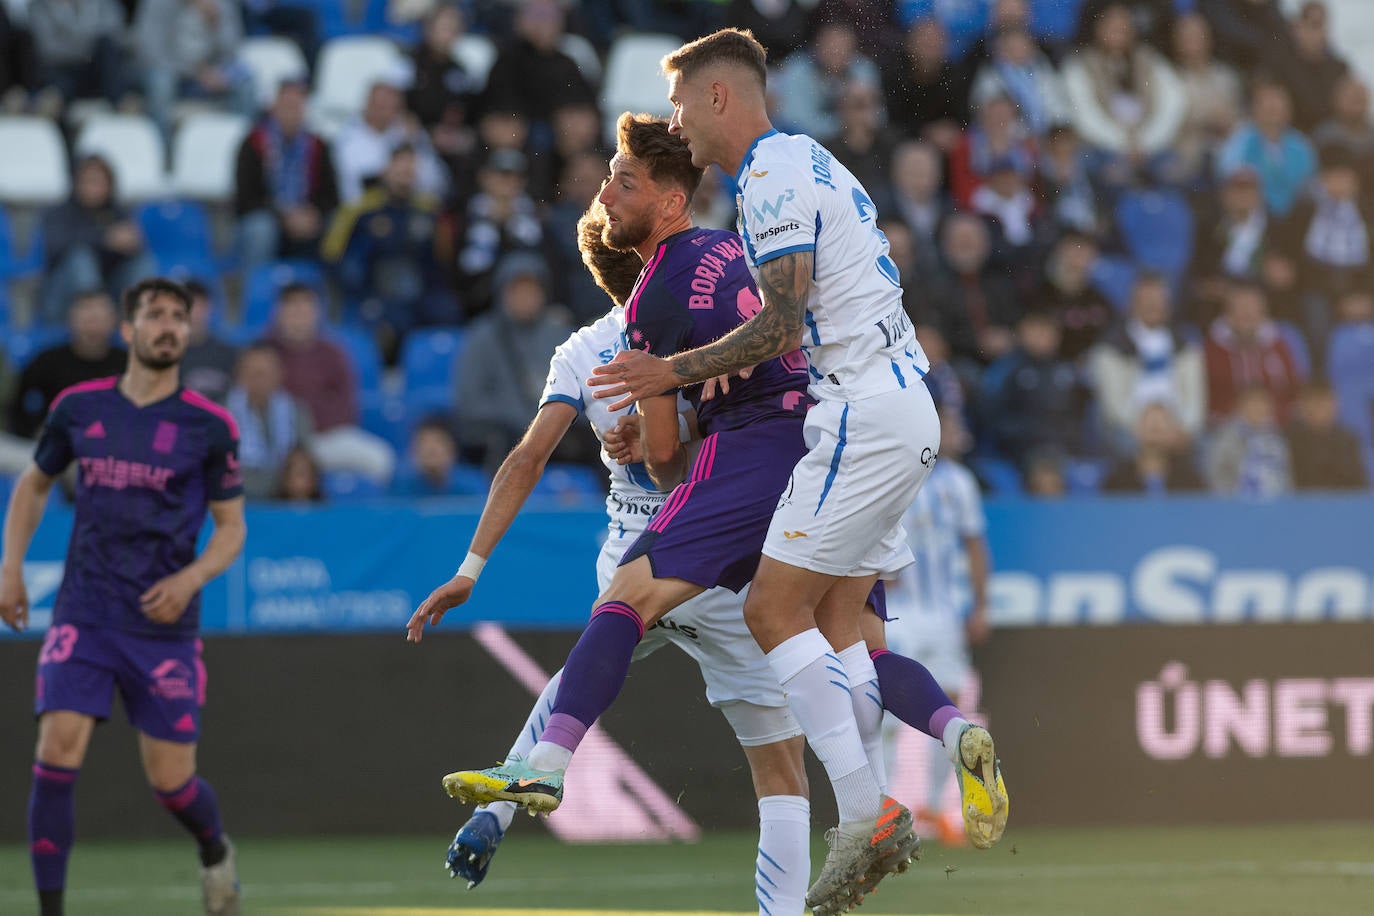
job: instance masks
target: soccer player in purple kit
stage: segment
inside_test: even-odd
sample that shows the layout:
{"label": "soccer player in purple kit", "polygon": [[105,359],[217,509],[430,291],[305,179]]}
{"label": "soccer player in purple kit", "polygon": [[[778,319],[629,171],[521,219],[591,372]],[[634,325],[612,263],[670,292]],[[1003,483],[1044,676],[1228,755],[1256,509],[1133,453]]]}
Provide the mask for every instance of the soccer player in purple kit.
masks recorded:
{"label": "soccer player in purple kit", "polygon": [[[239,890],[233,848],[222,829],[215,791],[196,773],[196,749],[206,682],[199,638],[199,589],[233,563],[246,540],[241,479],[237,463],[238,430],[228,411],[180,385],[179,366],[190,335],[190,296],[179,284],[150,277],[124,292],[121,334],[131,353],[125,374],[68,387],[53,402],[32,463],[16,483],[6,512],[0,570],[0,617],[15,630],[27,626],[28,604],[21,566],[55,479],[76,463],[75,516],[64,576],[39,658],[35,705],[38,733],[28,818],[32,865],[42,916],[62,914],[67,860],[75,837],[74,786],[96,723],[109,717],[115,689],[137,731],[144,771],[158,801],[193,835],[199,847],[205,912],[217,916],[239,913]],[[194,550],[208,510],[215,530],[199,557]]]}

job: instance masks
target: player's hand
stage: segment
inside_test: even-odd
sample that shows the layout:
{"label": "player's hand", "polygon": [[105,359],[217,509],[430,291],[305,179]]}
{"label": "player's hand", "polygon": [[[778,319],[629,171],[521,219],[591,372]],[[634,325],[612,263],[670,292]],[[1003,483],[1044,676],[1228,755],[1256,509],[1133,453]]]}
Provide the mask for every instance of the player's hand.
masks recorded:
{"label": "player's hand", "polygon": [[27,630],[29,614],[29,603],[26,589],[21,569],[0,569],[0,617],[12,630],[19,631]]}
{"label": "player's hand", "polygon": [[184,569],[160,580],[140,596],[141,610],[146,617],[156,623],[163,624],[175,623],[184,613],[189,603],[201,586],[195,575]]}
{"label": "player's hand", "polygon": [[607,408],[612,411],[626,408],[639,399],[660,395],[679,387],[680,383],[672,369],[669,361],[639,350],[623,350],[610,363],[595,367],[593,376],[585,381],[589,386],[600,389],[593,395],[598,399],[621,397]]}
{"label": "player's hand", "polygon": [[406,626],[408,642],[419,643],[422,639],[424,627],[427,621],[431,626],[437,625],[448,610],[466,602],[470,598],[475,581],[467,576],[456,575],[447,582],[432,591],[416,610]]}
{"label": "player's hand", "polygon": [[[704,382],[700,399],[702,401],[710,400],[718,394],[724,396],[730,392],[730,375],[723,375],[715,377]],[[756,367],[750,366],[739,371],[736,376],[744,381],[749,378]]]}
{"label": "player's hand", "polygon": [[639,463],[643,461],[640,423],[637,415],[620,416],[616,427],[604,433],[604,445],[608,455],[620,465]]}
{"label": "player's hand", "polygon": [[988,616],[985,608],[975,608],[968,617],[965,624],[968,643],[972,646],[978,646],[987,642],[991,634],[991,626],[988,620]]}

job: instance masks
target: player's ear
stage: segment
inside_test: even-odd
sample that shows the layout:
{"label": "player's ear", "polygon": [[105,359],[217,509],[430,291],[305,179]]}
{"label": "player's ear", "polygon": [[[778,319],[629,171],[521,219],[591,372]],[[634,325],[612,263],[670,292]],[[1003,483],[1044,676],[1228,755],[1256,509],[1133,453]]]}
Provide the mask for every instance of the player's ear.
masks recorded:
{"label": "player's ear", "polygon": [[126,347],[132,347],[134,330],[132,323],[126,319],[120,321],[120,335]]}

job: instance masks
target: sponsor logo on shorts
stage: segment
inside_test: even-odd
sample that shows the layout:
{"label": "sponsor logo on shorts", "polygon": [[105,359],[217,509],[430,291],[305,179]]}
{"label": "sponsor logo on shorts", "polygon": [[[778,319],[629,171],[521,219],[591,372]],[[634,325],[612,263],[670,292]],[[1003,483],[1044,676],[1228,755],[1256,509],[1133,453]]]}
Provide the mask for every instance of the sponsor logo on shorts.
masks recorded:
{"label": "sponsor logo on shorts", "polygon": [[652,625],[651,629],[662,629],[671,632],[678,633],[690,640],[699,642],[700,638],[698,628],[692,625],[680,625],[676,622],[668,618],[662,618]]}
{"label": "sponsor logo on shorts", "polygon": [[931,467],[939,456],[933,449],[927,447],[922,450],[920,458],[922,465],[927,467]]}
{"label": "sponsor logo on shorts", "polygon": [[763,242],[778,235],[798,230],[802,227],[796,220],[785,223],[754,233],[755,242]]}
{"label": "sponsor logo on shorts", "polygon": [[807,533],[803,531],[790,531],[784,530],[783,533],[785,538],[789,540],[808,537]]}
{"label": "sponsor logo on shorts", "polygon": [[176,659],[167,659],[156,666],[150,674],[152,681],[149,689],[151,694],[167,700],[189,700],[195,698],[194,675],[186,664]]}

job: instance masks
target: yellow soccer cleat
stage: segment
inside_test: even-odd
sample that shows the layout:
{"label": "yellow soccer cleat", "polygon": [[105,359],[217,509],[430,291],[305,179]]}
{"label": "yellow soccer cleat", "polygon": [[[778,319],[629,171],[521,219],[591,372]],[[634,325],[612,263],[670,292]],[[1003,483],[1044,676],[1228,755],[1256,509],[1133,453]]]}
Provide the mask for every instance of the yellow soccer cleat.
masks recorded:
{"label": "yellow soccer cleat", "polygon": [[521,758],[513,758],[495,767],[477,771],[458,771],[443,777],[443,787],[449,796],[464,802],[476,804],[487,804],[498,801],[509,801],[526,808],[531,814],[551,812],[559,807],[563,792],[563,773],[559,771],[535,771]]}
{"label": "yellow soccer cleat", "polygon": [[955,769],[961,796],[961,807],[966,833],[973,846],[980,849],[990,848],[1002,838],[1008,820],[1009,800],[996,755],[992,737],[986,729],[977,725],[968,725],[960,731],[958,743],[958,758]]}

